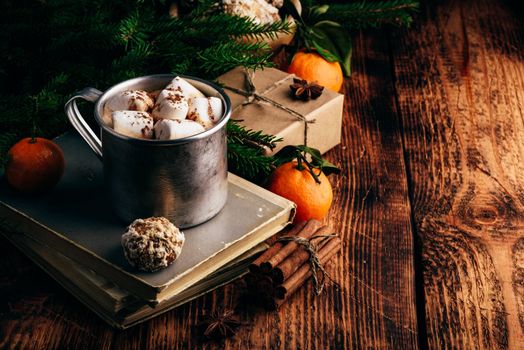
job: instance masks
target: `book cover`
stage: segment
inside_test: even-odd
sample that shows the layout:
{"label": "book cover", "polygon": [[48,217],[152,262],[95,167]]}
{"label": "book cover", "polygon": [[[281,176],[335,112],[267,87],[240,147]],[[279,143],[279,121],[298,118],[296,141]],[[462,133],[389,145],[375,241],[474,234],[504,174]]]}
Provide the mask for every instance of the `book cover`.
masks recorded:
{"label": "book cover", "polygon": [[62,179],[54,190],[44,195],[30,197],[21,195],[10,189],[3,177],[0,181],[0,218],[15,229],[42,244],[52,247],[62,254],[94,271],[99,275],[116,283],[138,297],[152,303],[158,303],[181,292],[276,233],[292,221],[295,207],[293,203],[234,175],[229,174],[229,195],[227,205],[216,217],[201,225],[184,230],[186,240],[183,251],[177,261],[166,269],[154,273],[140,272],[128,264],[124,257],[120,243],[120,238],[128,223],[121,222],[113,213],[103,185],[102,164],[91,152],[79,136],[73,133],[68,133],[56,139],[65,154],[66,170]]}

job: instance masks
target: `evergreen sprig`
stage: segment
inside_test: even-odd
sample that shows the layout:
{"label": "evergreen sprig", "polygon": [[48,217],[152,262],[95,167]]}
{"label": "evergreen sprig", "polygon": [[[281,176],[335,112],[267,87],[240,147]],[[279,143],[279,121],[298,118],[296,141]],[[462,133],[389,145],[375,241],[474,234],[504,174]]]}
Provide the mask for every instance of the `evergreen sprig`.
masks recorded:
{"label": "evergreen sprig", "polygon": [[[0,17],[0,104],[4,107],[0,113],[0,167],[4,163],[7,150],[18,139],[28,136],[55,137],[69,128],[62,107],[72,93],[85,86],[93,86],[103,90],[123,80],[142,75],[168,72],[193,75],[210,80],[234,67],[239,66],[255,69],[270,65],[271,52],[263,40],[276,38],[277,34],[291,30],[289,22],[278,22],[270,24],[259,24],[251,19],[217,13],[217,0],[180,0],[181,18],[170,18],[167,14],[171,2],[163,0],[80,0],[76,1],[62,0],[33,1],[4,0]],[[371,2],[362,0],[357,2],[332,4],[324,15],[326,19],[337,20],[349,29],[379,26],[383,24],[409,24],[419,4],[413,0],[388,0]],[[265,156],[265,149],[277,141],[262,133],[243,129],[234,122],[228,125],[228,156],[232,170],[252,179],[270,172],[274,158]],[[324,0],[303,0],[303,5],[321,5]],[[331,30],[325,26],[320,29],[327,33]]]}
{"label": "evergreen sprig", "polygon": [[[262,40],[268,38],[274,38],[280,33],[288,33],[292,30],[289,22],[283,21],[279,21],[272,23],[260,24],[247,17],[232,16],[224,14],[213,14],[212,16],[204,17],[187,17],[175,19],[169,17],[159,18],[149,24],[151,30],[155,32],[160,32],[164,34],[165,38],[186,41],[196,40],[201,43],[202,42],[229,40],[232,38],[248,38],[256,40]],[[142,21],[147,21],[142,15]],[[203,32],[209,36],[202,36]]]}
{"label": "evergreen sprig", "polygon": [[239,121],[234,120],[230,120],[227,126],[228,162],[231,171],[245,178],[255,181],[266,178],[273,169],[274,158],[266,154],[268,150],[273,150],[278,142],[282,141],[282,139],[262,132],[249,129],[239,124]]}
{"label": "evergreen sprig", "polygon": [[228,143],[228,151],[227,155],[228,161],[228,170],[240,176],[252,181],[258,182],[267,177],[267,175],[271,173],[273,161],[272,157],[266,156],[264,154],[261,150],[246,145],[233,143]]}
{"label": "evergreen sprig", "polygon": [[139,45],[143,45],[147,39],[147,33],[142,27],[142,15],[137,11],[131,14],[127,17],[121,20],[119,24],[117,35],[117,39],[121,40],[125,44],[127,50],[127,45],[132,42],[133,42]]}
{"label": "evergreen sprig", "polygon": [[419,9],[419,1],[415,0],[385,0],[383,1],[361,1],[336,4],[330,4],[327,12],[323,15],[323,19],[327,19],[339,22],[345,27],[353,29],[360,29],[372,27],[374,28],[388,24],[400,26],[407,26],[411,24],[413,20],[413,14]]}
{"label": "evergreen sprig", "polygon": [[149,43],[151,58],[162,66],[169,66],[172,72],[185,73],[196,75],[216,76],[239,65],[251,69],[258,69],[270,65],[271,51],[269,46],[262,40],[275,38],[279,32],[289,33],[291,25],[287,22],[278,22],[267,24],[259,24],[248,18],[217,14],[207,17],[189,17],[175,19],[164,16],[159,18],[139,16],[134,15],[123,20],[120,25],[120,37],[128,48],[132,49]]}
{"label": "evergreen sprig", "polygon": [[274,38],[278,32],[290,32],[289,24],[285,22],[262,25],[248,18],[228,16],[214,13],[216,1],[206,0],[187,1],[189,12],[185,17],[173,18],[167,16],[169,5],[167,1],[89,0],[70,1],[64,0],[52,0],[44,2],[22,3],[12,0],[7,0],[0,15],[0,102],[5,107],[0,114],[0,166],[5,160],[6,151],[19,138],[35,135],[52,138],[69,128],[63,110],[63,105],[74,92],[85,86],[94,86],[102,90],[120,81],[143,75],[168,72],[199,76],[210,80],[236,66],[242,66],[254,69],[269,65],[270,53],[267,45],[258,41],[267,38]]}
{"label": "evergreen sprig", "polygon": [[250,146],[254,146],[262,149],[266,148],[272,150],[277,146],[277,143],[282,141],[282,139],[275,136],[266,134],[259,130],[257,131],[249,129],[239,124],[240,120],[230,120],[227,127],[227,132],[228,142],[246,145]]}
{"label": "evergreen sprig", "polygon": [[199,19],[202,25],[209,25],[211,28],[207,30],[213,31],[213,40],[224,37],[247,38],[254,40],[275,39],[279,33],[291,33],[291,26],[289,22],[285,21],[279,21],[271,23],[255,23],[251,18],[234,16],[237,20],[231,21],[232,16],[224,14],[218,14],[207,18],[205,17]]}
{"label": "evergreen sprig", "polygon": [[272,54],[271,50],[267,43],[257,42],[252,43],[248,42],[243,42],[232,41],[222,43],[218,45],[214,45],[198,53],[198,57],[201,61],[201,68],[210,75],[214,76],[225,69],[227,71],[239,66],[254,70],[274,65],[269,60]]}

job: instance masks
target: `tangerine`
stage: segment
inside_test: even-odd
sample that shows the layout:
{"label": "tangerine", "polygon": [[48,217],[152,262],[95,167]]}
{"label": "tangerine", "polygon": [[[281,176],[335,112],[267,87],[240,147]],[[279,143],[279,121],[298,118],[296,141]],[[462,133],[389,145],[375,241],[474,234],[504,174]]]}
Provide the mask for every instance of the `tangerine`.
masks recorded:
{"label": "tangerine", "polygon": [[290,65],[287,71],[296,75],[299,77],[308,81],[315,81],[319,84],[334,91],[338,92],[342,87],[344,80],[342,69],[339,62],[329,62],[316,52],[310,52],[298,51],[293,57]]}
{"label": "tangerine", "polygon": [[8,151],[6,169],[5,173],[8,183],[14,188],[24,193],[32,193],[41,192],[50,189],[56,185],[64,172],[65,164],[63,153],[57,144],[47,139],[41,138],[24,138],[18,142]]}
{"label": "tangerine", "polygon": [[[333,193],[331,185],[325,174],[321,172],[318,176],[320,183],[316,182],[305,164],[301,170],[297,168],[297,161],[282,164],[276,168],[271,177],[268,188],[271,191],[294,202],[297,206],[295,222],[313,219],[321,219],[325,217],[331,205],[333,197]],[[318,171],[316,168],[312,171]]]}

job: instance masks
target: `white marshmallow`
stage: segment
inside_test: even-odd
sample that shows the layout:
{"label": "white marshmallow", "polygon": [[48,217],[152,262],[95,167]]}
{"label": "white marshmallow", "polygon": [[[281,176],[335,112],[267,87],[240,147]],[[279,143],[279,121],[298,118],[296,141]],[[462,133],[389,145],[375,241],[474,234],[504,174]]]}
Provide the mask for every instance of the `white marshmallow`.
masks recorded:
{"label": "white marshmallow", "polygon": [[105,107],[112,112],[122,110],[143,111],[147,111],[154,107],[154,103],[153,99],[149,96],[147,92],[142,90],[127,90],[119,93],[115,95],[110,99],[106,102]]}
{"label": "white marshmallow", "polygon": [[165,90],[170,90],[174,91],[179,92],[187,99],[195,97],[206,97],[203,93],[188,82],[182,78],[178,77],[175,77],[168,86],[166,86]]}
{"label": "white marshmallow", "polygon": [[219,121],[223,114],[223,105],[221,99],[214,97],[195,97],[188,100],[189,105],[189,109],[187,117],[188,119],[193,120],[197,122],[207,129],[211,128],[214,124]]}
{"label": "white marshmallow", "polygon": [[164,89],[160,94],[153,110],[152,115],[155,120],[161,119],[182,120],[186,118],[189,108],[187,100],[180,94],[176,92],[171,92]]}
{"label": "white marshmallow", "polygon": [[159,92],[156,99],[156,105],[157,105],[162,101],[167,98],[172,99],[178,99],[177,95],[178,97],[179,95],[182,99],[186,99],[187,100],[181,92],[172,90],[164,89]]}
{"label": "white marshmallow", "polygon": [[204,127],[198,123],[190,120],[174,120],[164,119],[157,122],[154,127],[155,133],[155,138],[159,140],[165,140],[178,139],[191,136],[205,131]]}
{"label": "white marshmallow", "polygon": [[154,122],[149,113],[141,111],[116,111],[112,113],[113,127],[115,131],[123,135],[136,138],[152,139]]}

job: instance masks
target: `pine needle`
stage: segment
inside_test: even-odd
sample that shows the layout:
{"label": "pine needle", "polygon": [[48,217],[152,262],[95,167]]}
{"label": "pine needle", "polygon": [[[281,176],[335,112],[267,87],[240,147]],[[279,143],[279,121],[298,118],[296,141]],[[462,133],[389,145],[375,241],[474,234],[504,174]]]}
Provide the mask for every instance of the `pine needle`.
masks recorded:
{"label": "pine needle", "polygon": [[254,70],[273,65],[269,61],[272,54],[270,47],[265,43],[251,43],[245,42],[229,41],[212,46],[198,53],[198,57],[201,61],[201,67],[209,74],[213,76],[218,74],[223,71],[227,71],[239,66]]}
{"label": "pine needle", "polygon": [[[143,1],[113,0],[79,0],[74,2],[63,0],[28,2],[6,0],[0,15],[3,30],[0,34],[0,103],[4,108],[0,116],[0,165],[4,162],[7,149],[19,138],[29,135],[35,122],[40,136],[50,138],[57,136],[68,128],[62,106],[70,95],[84,86],[94,86],[102,90],[116,83],[136,76],[169,72],[199,76],[212,80],[219,75],[237,66],[255,69],[270,66],[271,50],[263,41],[291,31],[290,23],[259,24],[248,18],[217,14],[216,0],[183,0],[179,2],[189,15],[181,18],[170,18],[167,14],[168,2],[163,0]],[[340,21],[350,28],[374,27],[384,24],[409,24],[419,4],[412,0],[386,0],[375,2],[366,1],[332,4],[326,17]],[[278,141],[271,136],[230,123],[228,141],[230,165],[233,171],[251,178],[270,172],[272,165],[272,157],[266,157],[264,151]]]}
{"label": "pine needle", "polygon": [[244,144],[255,145],[261,148],[267,148],[272,150],[276,147],[277,143],[282,141],[282,139],[272,135],[265,134],[261,131],[255,131],[247,128],[239,124],[240,121],[236,120],[231,120],[227,126],[227,131],[228,141],[239,144]]}
{"label": "pine needle", "polygon": [[283,140],[274,136],[265,134],[260,131],[254,131],[239,124],[240,121],[230,120],[227,127],[228,161],[229,170],[238,175],[253,181],[267,178],[273,168],[274,160],[272,156],[266,156],[267,149],[273,150],[277,143]]}
{"label": "pine needle", "polygon": [[328,11],[323,17],[340,23],[346,27],[360,29],[371,27],[378,27],[386,24],[390,24],[400,26],[404,25],[409,26],[413,20],[412,14],[419,10],[419,2],[414,0],[387,0],[385,1],[361,1],[342,4],[331,4]]}
{"label": "pine needle", "polygon": [[230,171],[238,175],[247,179],[252,180],[259,178],[261,175],[266,176],[272,171],[272,157],[267,157],[258,149],[250,147],[245,145],[233,143],[228,143],[228,167]]}

